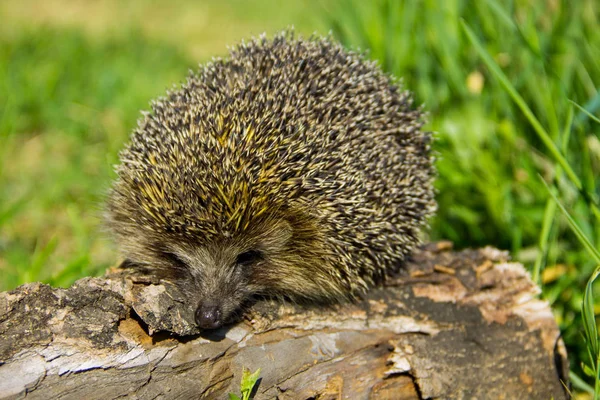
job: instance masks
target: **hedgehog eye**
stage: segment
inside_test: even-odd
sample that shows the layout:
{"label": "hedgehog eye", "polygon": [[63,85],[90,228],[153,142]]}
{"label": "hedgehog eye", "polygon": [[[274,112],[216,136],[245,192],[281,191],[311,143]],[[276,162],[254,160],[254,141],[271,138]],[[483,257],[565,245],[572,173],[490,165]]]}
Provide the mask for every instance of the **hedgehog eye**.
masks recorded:
{"label": "hedgehog eye", "polygon": [[173,265],[178,267],[185,268],[187,267],[187,265],[177,254],[169,252],[163,252],[162,255]]}
{"label": "hedgehog eye", "polygon": [[262,253],[260,251],[256,250],[249,250],[238,255],[236,261],[237,264],[242,265],[250,265],[262,259],[263,257]]}

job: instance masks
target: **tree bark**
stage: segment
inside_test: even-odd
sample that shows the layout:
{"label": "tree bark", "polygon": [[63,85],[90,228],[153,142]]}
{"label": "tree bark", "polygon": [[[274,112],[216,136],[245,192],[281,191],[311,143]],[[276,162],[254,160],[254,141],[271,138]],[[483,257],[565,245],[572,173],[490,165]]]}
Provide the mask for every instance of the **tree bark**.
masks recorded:
{"label": "tree bark", "polygon": [[448,241],[418,249],[399,275],[388,278],[382,287],[374,288],[360,302],[331,306],[305,306],[262,300],[252,306],[239,323],[209,332],[199,332],[194,325],[192,312],[181,301],[175,288],[129,278],[119,271],[104,278],[84,278],[66,290],[37,283],[24,285],[11,292],[0,293],[0,399],[111,399],[124,396],[142,399],[225,399],[230,392],[238,394],[243,367],[262,371],[254,399],[445,399],[450,398],[565,399],[568,365],[565,349],[548,304],[538,298],[539,291],[520,264],[509,261],[506,253],[490,248],[453,252]]}

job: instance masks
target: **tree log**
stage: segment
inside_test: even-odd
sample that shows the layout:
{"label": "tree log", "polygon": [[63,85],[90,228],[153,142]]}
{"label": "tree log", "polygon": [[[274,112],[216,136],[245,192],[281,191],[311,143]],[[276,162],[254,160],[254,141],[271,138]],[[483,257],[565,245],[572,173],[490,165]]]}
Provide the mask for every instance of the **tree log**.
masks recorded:
{"label": "tree log", "polygon": [[240,322],[214,331],[199,332],[193,322],[193,310],[183,303],[176,289],[165,284],[139,281],[118,270],[103,278],[84,278],[65,290],[38,283],[26,284],[10,292],[0,293],[0,399],[24,398],[41,399],[111,399],[124,396],[142,399],[226,399],[229,392],[238,394],[243,367],[262,371],[254,399],[445,399],[449,398],[566,399],[568,365],[565,349],[548,304],[538,298],[539,291],[520,264],[509,261],[506,253],[490,248],[453,252],[449,242],[439,242],[417,250],[399,275],[388,278],[383,286],[371,290],[361,301],[333,306],[298,305],[261,299],[249,308]]}

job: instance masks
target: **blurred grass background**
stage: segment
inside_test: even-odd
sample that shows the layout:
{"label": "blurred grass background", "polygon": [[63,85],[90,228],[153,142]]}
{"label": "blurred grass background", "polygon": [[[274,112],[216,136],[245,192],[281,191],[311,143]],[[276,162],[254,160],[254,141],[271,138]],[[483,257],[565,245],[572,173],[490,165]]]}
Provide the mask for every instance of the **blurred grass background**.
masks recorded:
{"label": "blurred grass background", "polygon": [[[600,224],[593,207],[597,203],[600,166],[600,126],[592,119],[600,110],[600,7],[596,0],[478,1],[391,0],[267,1],[128,1],[25,0],[0,2],[0,244],[0,290],[7,290],[27,281],[38,280],[66,286],[81,276],[100,274],[117,260],[114,246],[100,230],[102,200],[112,178],[118,152],[147,102],[184,78],[188,70],[211,57],[226,54],[226,46],[264,31],[271,33],[293,24],[299,33],[331,32],[346,45],[369,50],[369,56],[378,60],[386,71],[403,78],[406,87],[415,92],[416,102],[429,110],[429,128],[437,131],[439,212],[433,224],[430,237],[452,239],[458,248],[492,245],[505,249],[539,275],[544,297],[550,301],[571,353],[573,372],[582,376],[581,363],[588,357],[582,334],[581,310],[584,290],[596,264],[568,227],[543,183],[547,181],[595,248],[600,247]],[[580,188],[561,172],[547,146],[499,80],[490,71],[461,27],[461,20],[469,26],[567,160],[581,182]]]}

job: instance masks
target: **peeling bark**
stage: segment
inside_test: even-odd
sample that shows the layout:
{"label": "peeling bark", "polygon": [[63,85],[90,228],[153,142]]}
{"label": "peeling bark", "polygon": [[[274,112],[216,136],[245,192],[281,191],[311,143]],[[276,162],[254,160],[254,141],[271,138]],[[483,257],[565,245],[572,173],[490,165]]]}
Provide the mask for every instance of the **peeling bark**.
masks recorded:
{"label": "peeling bark", "polygon": [[143,399],[226,398],[228,392],[238,393],[242,367],[263,370],[255,399],[445,399],[450,398],[567,399],[564,387],[568,369],[567,355],[548,304],[538,298],[539,291],[521,265],[509,261],[506,254],[491,248],[453,252],[448,242],[429,245],[415,253],[402,274],[388,279],[383,287],[373,289],[361,302],[325,307],[312,307],[261,300],[251,307],[240,322],[211,332],[199,332],[193,322],[193,315],[179,299],[176,288],[128,279],[120,271],[104,278],[84,278],[66,290],[37,283],[24,285],[11,292],[0,293],[0,398],[64,399],[110,399],[125,396]]}

